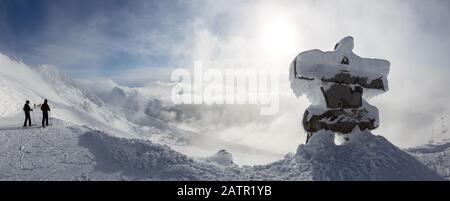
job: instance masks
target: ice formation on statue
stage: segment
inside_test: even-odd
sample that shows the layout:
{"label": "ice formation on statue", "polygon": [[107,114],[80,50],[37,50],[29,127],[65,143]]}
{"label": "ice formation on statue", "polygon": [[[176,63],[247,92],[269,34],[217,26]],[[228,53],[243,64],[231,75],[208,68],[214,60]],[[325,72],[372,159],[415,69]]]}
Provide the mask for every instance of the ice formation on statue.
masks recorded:
{"label": "ice formation on statue", "polygon": [[307,140],[315,133],[321,130],[328,130],[333,132],[348,139],[351,133],[363,130],[372,130],[378,127],[379,122],[377,108],[364,101],[373,96],[386,92],[388,88],[387,76],[389,72],[390,63],[386,60],[377,59],[361,58],[352,52],[354,45],[353,37],[349,36],[344,38],[336,44],[334,51],[329,51],[325,52],[318,50],[311,50],[300,53],[293,61],[290,66],[290,75],[289,77],[293,91],[296,96],[306,95],[311,104],[306,110],[303,116],[302,124],[308,135]]}

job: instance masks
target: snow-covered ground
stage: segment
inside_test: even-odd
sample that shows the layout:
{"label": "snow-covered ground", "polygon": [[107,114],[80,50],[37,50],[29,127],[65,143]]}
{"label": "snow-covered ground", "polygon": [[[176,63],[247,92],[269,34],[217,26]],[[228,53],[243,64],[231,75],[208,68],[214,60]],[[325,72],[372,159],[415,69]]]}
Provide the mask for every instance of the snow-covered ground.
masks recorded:
{"label": "snow-covered ground", "polygon": [[407,152],[411,154],[415,157],[425,165],[432,170],[436,172],[441,176],[450,181],[450,139],[445,140],[434,144],[429,144],[406,149]]}
{"label": "snow-covered ground", "polygon": [[[410,155],[396,147],[382,137],[364,133],[351,139],[351,142],[341,146],[335,145],[331,134],[326,132],[315,135],[309,144],[299,146],[296,153],[287,153],[284,157],[261,149],[257,149],[210,136],[181,129],[170,122],[175,114],[183,113],[179,108],[168,105],[163,99],[151,99],[151,92],[117,86],[104,91],[103,95],[84,84],[77,83],[56,68],[49,66],[31,68],[0,54],[0,180],[441,180],[442,178]],[[23,118],[22,107],[25,99],[29,99],[32,106],[41,102],[45,98],[49,99],[53,126],[45,128],[22,128]],[[262,156],[276,162],[253,166],[243,165],[246,161]],[[40,112],[36,111],[32,117],[37,125],[40,118]],[[439,174],[443,175],[441,169],[436,169]],[[439,163],[443,168],[446,163]],[[126,104],[121,102],[125,98]]]}
{"label": "snow-covered ground", "polygon": [[53,119],[53,126],[42,128],[37,127],[24,129],[11,127],[3,127],[0,131],[0,180],[216,180],[239,179],[241,175],[232,172],[239,170],[236,166],[220,166],[210,162],[192,159],[165,146],[155,144],[148,141],[114,137],[106,133],[88,128]]}
{"label": "snow-covered ground", "polygon": [[[20,62],[15,61],[0,53],[0,119],[23,114],[22,109],[25,100],[30,100],[32,108],[35,104],[41,104],[45,98],[49,100],[49,104],[52,109],[50,116],[78,125],[84,125],[94,129],[98,129],[119,137],[146,139],[156,143],[168,145],[180,152],[199,157],[206,157],[221,149],[225,149],[235,152],[235,162],[241,164],[250,164],[267,162],[282,158],[281,154],[268,151],[228,141],[212,136],[181,129],[171,123],[178,118],[190,118],[181,116],[184,109],[173,105],[167,96],[159,90],[170,91],[172,85],[166,85],[162,83],[155,83],[159,86],[149,88],[131,88],[118,85],[111,81],[101,81],[90,83],[74,81],[66,74],[55,67],[46,65],[35,67],[30,67]],[[40,119],[40,111],[36,110],[31,118]],[[14,123],[18,126],[23,122],[19,117]]]}
{"label": "snow-covered ground", "polygon": [[223,149],[213,156],[202,158],[193,158],[175,151],[167,146],[155,144],[147,140],[115,137],[107,133],[55,119],[52,119],[53,126],[42,128],[37,127],[24,129],[2,125],[0,132],[0,180],[441,180],[442,178],[409,155],[391,144],[384,138],[365,133],[356,138],[351,139],[355,141],[343,146],[338,146],[334,144],[332,136],[328,133],[321,133],[314,136],[308,145],[300,145],[296,154],[287,154],[284,159],[266,165],[248,166],[239,167],[232,162],[232,155]]}
{"label": "snow-covered ground", "polygon": [[353,138],[346,145],[336,145],[334,142],[334,135],[328,132],[320,132],[313,136],[307,145],[300,145],[295,154],[288,154],[284,159],[268,165],[256,166],[251,170],[257,172],[258,178],[274,178],[278,180],[323,180],[327,181],[332,180],[431,180],[443,180],[436,173],[427,168],[417,160],[410,155],[393,145],[384,138],[380,136],[376,136],[367,132],[355,133]]}

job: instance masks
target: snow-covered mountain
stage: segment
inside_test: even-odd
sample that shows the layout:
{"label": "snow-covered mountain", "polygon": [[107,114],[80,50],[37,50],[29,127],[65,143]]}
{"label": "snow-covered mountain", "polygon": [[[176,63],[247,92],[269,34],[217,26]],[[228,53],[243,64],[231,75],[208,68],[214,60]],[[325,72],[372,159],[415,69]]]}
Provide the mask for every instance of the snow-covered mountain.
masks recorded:
{"label": "snow-covered mountain", "polygon": [[433,144],[430,144],[409,148],[405,150],[412,155],[433,171],[437,172],[438,174],[448,180],[450,180],[450,140],[448,139],[441,142]]}
{"label": "snow-covered mountain", "polygon": [[[167,144],[177,151],[193,156],[200,157],[206,157],[220,149],[225,149],[234,153],[235,162],[239,164],[244,164],[267,163],[282,158],[283,154],[279,153],[275,153],[270,150],[264,149],[246,144],[237,143],[220,137],[217,133],[221,131],[225,124],[229,123],[229,118],[234,117],[229,113],[241,114],[240,117],[244,116],[239,108],[234,108],[230,106],[214,105],[210,106],[206,105],[176,105],[170,100],[171,93],[174,83],[169,83],[155,82],[143,87],[132,87],[122,86],[110,80],[81,80],[81,85],[91,90],[106,104],[112,107],[113,110],[123,115],[127,120],[140,127],[140,129],[145,131],[158,128],[153,135],[147,135],[146,139],[163,144]],[[216,128],[215,133],[210,133],[205,128]],[[149,129],[149,124],[154,126]],[[230,128],[235,125],[229,125]],[[191,127],[195,124],[195,128]]]}
{"label": "snow-covered mountain", "polygon": [[[53,66],[42,66],[33,68],[0,54],[0,180],[442,180],[440,176],[413,157],[395,146],[382,137],[366,133],[356,136],[347,144],[340,146],[334,144],[332,134],[325,132],[314,135],[308,145],[300,145],[296,153],[289,153],[282,159],[265,165],[247,166],[236,165],[241,153],[234,153],[233,150],[247,150],[247,154],[256,152],[263,155],[271,152],[254,149],[212,137],[180,129],[171,123],[184,114],[185,108],[173,106],[161,96],[154,98],[161,92],[120,86],[110,81],[95,85],[104,90],[92,88],[89,84],[76,82]],[[22,109],[25,100],[30,100],[32,105],[41,103],[44,98],[48,98],[52,109],[52,126],[47,128],[21,128],[23,118]],[[192,152],[202,152],[202,157],[192,156]],[[35,115],[39,120],[40,113],[35,111]],[[438,163],[444,167],[446,163]],[[257,156],[251,154],[246,157]]]}
{"label": "snow-covered mountain", "polygon": [[[52,109],[50,116],[79,125],[84,125],[91,128],[104,131],[116,136],[121,137],[147,139],[156,143],[169,145],[176,150],[194,156],[205,157],[221,149],[225,149],[236,152],[235,159],[242,164],[253,162],[247,158],[281,158],[280,155],[225,140],[209,135],[205,135],[179,128],[172,123],[180,119],[195,118],[196,113],[189,111],[195,111],[186,106],[177,106],[172,103],[169,96],[172,85],[161,83],[155,83],[155,86],[131,88],[119,85],[110,80],[89,82],[72,80],[67,74],[55,67],[47,65],[43,65],[36,67],[30,67],[18,61],[13,60],[0,53],[0,102],[0,117],[22,116],[22,108],[25,100],[30,100],[32,106],[42,103],[47,98]],[[22,122],[19,117],[16,122],[10,122],[16,126],[20,126]],[[41,111],[37,110],[34,115],[39,119]],[[9,128],[13,125],[5,125]]]}
{"label": "snow-covered mountain", "polygon": [[[104,91],[104,94],[97,93],[88,87],[73,80],[66,74],[55,67],[47,65],[42,65],[35,68],[31,68],[24,64],[10,59],[7,56],[0,54],[0,79],[1,77],[0,88],[1,92],[0,99],[2,103],[0,107],[0,117],[7,117],[12,115],[21,114],[23,105],[26,100],[30,100],[31,106],[42,103],[45,98],[49,100],[50,105],[54,108],[50,116],[80,125],[86,125],[98,129],[107,131],[121,137],[144,138],[168,143],[179,144],[186,143],[195,133],[181,130],[169,125],[164,119],[161,102],[157,99],[148,99],[135,91],[130,90],[125,92],[126,88],[123,89],[116,86],[109,90]],[[40,114],[37,110],[36,115]]]}
{"label": "snow-covered mountain", "polygon": [[103,104],[101,100],[87,90],[80,87],[70,78],[55,67],[43,65],[33,69],[20,62],[13,61],[4,55],[0,54],[0,75],[1,79],[0,86],[0,98],[2,102],[0,109],[1,118],[17,114],[22,112],[22,108],[25,100],[30,100],[32,106],[43,103],[43,99],[48,99],[50,104],[54,108],[51,112],[51,116],[57,118],[81,125],[86,125],[128,137],[137,137],[135,132],[130,132],[134,130],[134,126],[126,121],[127,120],[118,114],[114,113]]}

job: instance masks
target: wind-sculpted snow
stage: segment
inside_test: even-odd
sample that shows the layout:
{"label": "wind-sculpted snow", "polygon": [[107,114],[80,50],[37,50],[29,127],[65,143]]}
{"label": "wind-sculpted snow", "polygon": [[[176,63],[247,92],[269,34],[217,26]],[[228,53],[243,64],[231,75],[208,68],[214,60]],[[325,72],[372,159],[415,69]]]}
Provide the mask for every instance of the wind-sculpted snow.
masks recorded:
{"label": "wind-sculpted snow", "polygon": [[205,158],[205,160],[214,162],[221,165],[226,166],[231,166],[235,165],[233,161],[233,158],[231,153],[223,149],[221,150],[220,150],[215,154],[211,156]]}
{"label": "wind-sculpted snow", "polygon": [[0,180],[219,180],[244,179],[237,166],[229,167],[219,167],[213,163],[194,159],[174,151],[168,147],[156,144],[143,140],[135,140],[115,137],[103,132],[62,122],[54,119],[55,126],[44,128],[32,128],[26,129],[3,126],[0,130]]}
{"label": "wind-sculpted snow", "polygon": [[206,161],[199,161],[174,151],[167,146],[157,145],[149,141],[125,139],[118,138],[96,131],[85,134],[81,136],[81,140],[87,144],[80,144],[92,148],[94,155],[102,156],[106,154],[110,156],[118,163],[120,167],[131,173],[130,178],[137,179],[176,180],[219,180],[242,179],[238,167],[220,167]]}
{"label": "wind-sculpted snow", "polygon": [[91,101],[93,103],[97,106],[102,106],[103,101],[92,92],[86,88],[78,84],[68,75],[54,66],[46,65],[42,65],[34,69],[42,79],[54,88],[55,88],[59,95],[67,98],[71,101],[76,101],[72,103],[75,105],[81,104],[79,105],[87,104],[86,101],[82,102],[79,97],[83,97],[87,100]]}
{"label": "wind-sculpted snow", "polygon": [[439,143],[426,145],[410,148],[405,150],[416,158],[429,168],[437,173],[441,176],[450,181],[450,143],[448,140]]}
{"label": "wind-sculpted snow", "polygon": [[[219,164],[215,161],[201,158],[193,158],[177,152],[166,146],[155,144],[147,140],[115,137],[107,133],[53,119],[54,126],[45,128],[32,128],[26,129],[1,126],[0,131],[0,180],[440,180],[440,177],[411,156],[391,144],[383,138],[369,134],[363,134],[354,138],[348,144],[340,146],[334,145],[333,140],[329,133],[323,132],[314,136],[308,145],[300,145],[296,154],[287,154],[284,159],[267,165],[247,166],[227,165]],[[227,153],[219,152],[225,155],[229,158]]]}
{"label": "wind-sculpted snow", "polygon": [[355,134],[351,141],[344,145],[335,145],[333,134],[325,131],[321,131],[312,137],[311,141],[306,145],[300,145],[296,154],[287,155],[283,160],[264,166],[255,166],[254,171],[258,172],[256,179],[271,178],[279,180],[323,180],[327,181],[332,180],[442,180],[442,178],[426,167],[413,157],[393,145],[384,138],[380,136],[375,136],[369,133]]}
{"label": "wind-sculpted snow", "polygon": [[[265,165],[238,167],[233,160],[238,161],[240,155],[232,150],[245,150],[249,153],[256,152],[260,155],[269,155],[270,151],[250,149],[245,146],[206,136],[199,137],[195,143],[205,147],[208,156],[220,149],[211,150],[211,144],[227,149],[209,157],[188,157],[182,149],[174,149],[188,142],[194,142],[193,138],[199,134],[185,131],[169,124],[173,117],[177,118],[185,110],[168,105],[166,101],[161,101],[141,96],[140,89],[118,88],[107,92],[105,97],[127,97],[132,107],[119,107],[120,103],[108,103],[85,87],[81,86],[56,68],[46,66],[42,66],[34,70],[22,63],[14,61],[0,54],[0,150],[0,180],[438,180],[442,178],[430,170],[425,165],[448,178],[447,154],[434,156],[424,160],[424,165],[383,138],[366,133],[357,135],[344,145],[340,146],[335,145],[330,133],[325,132],[315,135],[307,145],[300,145],[296,154],[287,154],[284,159]],[[51,118],[54,125],[44,129],[35,127],[24,129],[20,127],[23,119],[22,105],[27,98],[33,103],[39,103],[45,98],[49,99],[52,109]],[[153,142],[176,141],[177,146],[167,147]],[[36,117],[40,118],[40,114],[31,117],[36,124]]]}

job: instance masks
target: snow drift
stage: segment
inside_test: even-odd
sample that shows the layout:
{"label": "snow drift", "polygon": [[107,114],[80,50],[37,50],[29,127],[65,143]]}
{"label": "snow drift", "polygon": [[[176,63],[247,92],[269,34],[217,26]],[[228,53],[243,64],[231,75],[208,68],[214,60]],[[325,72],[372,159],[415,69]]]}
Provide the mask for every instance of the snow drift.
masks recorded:
{"label": "snow drift", "polygon": [[306,145],[300,145],[296,153],[288,155],[283,160],[264,166],[255,166],[254,170],[259,172],[258,178],[273,178],[279,180],[319,180],[323,181],[336,180],[438,180],[443,180],[440,176],[426,167],[413,157],[390,143],[384,138],[380,136],[375,136],[367,132],[355,133],[353,137],[346,145],[335,145],[333,134],[326,131],[322,131],[312,137],[310,142]]}
{"label": "snow drift", "polygon": [[54,126],[43,129],[39,128],[20,129],[14,128],[0,128],[0,180],[219,180],[240,179],[241,175],[233,172],[240,170],[236,167],[217,166],[209,161],[196,160],[172,150],[167,146],[155,144],[150,141],[115,137],[102,131],[94,130],[84,126],[79,126],[58,120],[54,120]]}
{"label": "snow drift", "polygon": [[[335,145],[331,134],[325,131],[312,137],[310,145],[299,145],[297,152],[288,154],[281,160],[265,165],[238,167],[234,161],[236,155],[228,149],[208,157],[189,157],[170,147],[154,143],[147,139],[172,138],[175,142],[184,136],[181,129],[173,128],[166,119],[158,117],[152,110],[165,107],[162,103],[155,101],[138,108],[148,110],[145,116],[133,120],[131,114],[137,112],[133,108],[121,107],[120,98],[130,98],[134,92],[118,87],[104,93],[109,97],[117,97],[116,102],[106,103],[101,97],[82,86],[54,67],[44,66],[34,69],[0,54],[0,110],[0,180],[441,180],[442,178],[417,160],[393,145],[382,137],[372,135],[364,132],[352,138],[350,142],[342,146]],[[40,103],[44,98],[48,98],[53,109],[53,126],[43,129],[39,128],[21,129],[22,115],[21,110],[24,100],[28,99],[33,103]],[[230,143],[216,139],[206,138],[200,144],[214,143],[231,147]],[[140,122],[136,120],[153,117],[152,121]],[[139,100],[139,94],[128,101]]]}
{"label": "snow drift", "polygon": [[212,157],[204,158],[192,158],[173,150],[167,146],[155,144],[147,140],[116,137],[104,132],[58,120],[54,120],[54,126],[43,129],[37,128],[25,129],[9,128],[0,130],[0,180],[439,180],[443,179],[414,158],[391,144],[383,138],[366,133],[354,138],[347,144],[343,146],[334,145],[333,139],[330,133],[325,132],[315,135],[308,145],[300,145],[296,154],[287,154],[284,159],[267,165],[247,166],[240,167],[232,164],[231,154],[225,151],[220,151]]}
{"label": "snow drift", "polygon": [[444,178],[450,181],[450,140],[446,140],[438,143],[420,146],[409,148],[405,150],[416,158],[420,161],[426,166]]}

